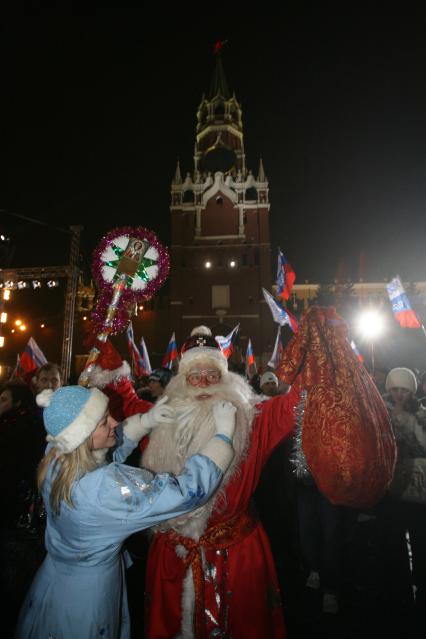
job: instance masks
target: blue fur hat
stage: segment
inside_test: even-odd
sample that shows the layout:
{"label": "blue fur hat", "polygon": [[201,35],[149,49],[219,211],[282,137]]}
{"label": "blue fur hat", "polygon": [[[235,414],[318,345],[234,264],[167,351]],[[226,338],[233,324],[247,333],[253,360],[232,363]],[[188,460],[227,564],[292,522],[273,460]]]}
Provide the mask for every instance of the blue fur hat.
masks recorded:
{"label": "blue fur hat", "polygon": [[45,428],[48,434],[46,439],[52,442],[59,451],[65,453],[72,452],[89,437],[103,417],[107,409],[109,398],[96,388],[87,389],[81,386],[63,386],[54,392],[50,389],[42,391],[36,398],[37,404],[44,408],[43,415]]}

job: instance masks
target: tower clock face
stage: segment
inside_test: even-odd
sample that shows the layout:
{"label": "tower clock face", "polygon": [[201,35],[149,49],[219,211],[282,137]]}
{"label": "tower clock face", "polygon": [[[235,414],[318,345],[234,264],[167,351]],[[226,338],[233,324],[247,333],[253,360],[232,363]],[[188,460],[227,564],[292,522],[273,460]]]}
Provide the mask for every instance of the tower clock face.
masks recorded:
{"label": "tower clock face", "polygon": [[213,174],[218,171],[225,173],[236,167],[236,156],[233,150],[223,147],[214,147],[206,152],[202,161],[202,167],[205,171],[209,171]]}

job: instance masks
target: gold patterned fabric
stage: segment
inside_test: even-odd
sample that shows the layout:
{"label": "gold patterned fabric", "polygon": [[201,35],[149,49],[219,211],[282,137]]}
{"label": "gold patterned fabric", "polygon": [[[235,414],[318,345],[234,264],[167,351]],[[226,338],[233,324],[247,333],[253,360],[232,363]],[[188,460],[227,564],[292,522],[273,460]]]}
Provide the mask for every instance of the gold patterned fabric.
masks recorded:
{"label": "gold patterned fabric", "polygon": [[392,480],[396,459],[396,445],[388,412],[376,387],[365,367],[358,361],[347,339],[347,325],[332,307],[311,307],[303,317],[299,331],[288,344],[277,374],[285,383],[292,384],[296,379],[307,392],[307,396],[302,422],[302,447],[310,470],[319,489],[332,503],[360,508],[372,507],[384,493]]}

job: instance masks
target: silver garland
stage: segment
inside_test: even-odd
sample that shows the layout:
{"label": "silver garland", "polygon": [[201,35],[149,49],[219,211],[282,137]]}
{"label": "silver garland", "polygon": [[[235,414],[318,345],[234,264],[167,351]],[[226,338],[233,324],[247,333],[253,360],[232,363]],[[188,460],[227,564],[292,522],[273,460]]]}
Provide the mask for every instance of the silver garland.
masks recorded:
{"label": "silver garland", "polygon": [[310,477],[311,475],[303,450],[302,443],[302,425],[307,397],[307,391],[302,391],[300,395],[300,399],[295,409],[295,429],[293,439],[293,449],[290,458],[290,462],[293,464],[295,476],[300,479]]}

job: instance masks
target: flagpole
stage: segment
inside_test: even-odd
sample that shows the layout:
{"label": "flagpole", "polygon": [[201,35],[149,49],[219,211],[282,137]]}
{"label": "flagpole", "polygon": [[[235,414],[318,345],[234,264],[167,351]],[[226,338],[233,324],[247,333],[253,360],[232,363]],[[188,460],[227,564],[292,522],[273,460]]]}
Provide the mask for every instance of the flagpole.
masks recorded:
{"label": "flagpole", "polygon": [[374,347],[374,343],[375,342],[371,341],[371,367],[372,369],[371,374],[374,375],[375,371],[375,356]]}

